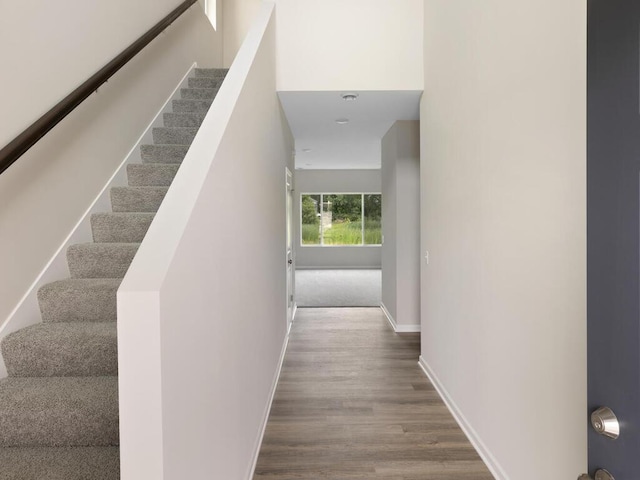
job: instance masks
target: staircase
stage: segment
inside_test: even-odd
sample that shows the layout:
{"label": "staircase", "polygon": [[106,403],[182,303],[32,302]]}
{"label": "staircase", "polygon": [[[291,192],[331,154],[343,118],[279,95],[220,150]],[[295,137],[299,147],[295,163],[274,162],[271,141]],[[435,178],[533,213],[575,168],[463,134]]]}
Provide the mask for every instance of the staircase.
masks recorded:
{"label": "staircase", "polygon": [[15,332],[4,338],[0,346],[9,376],[0,381],[0,480],[111,480],[119,478],[119,438],[117,372],[116,292],[196,133],[226,74],[224,69],[195,69],[194,76],[188,79],[188,88],[181,88],[181,99],[172,101],[173,112],[163,114],[164,127],[153,129],[153,145],[141,145],[142,163],[127,165],[128,186],[111,188],[112,212],[95,214],[90,218],[94,242],[74,245],[67,249],[67,260],[71,277],[42,286],[37,294],[43,322]]}

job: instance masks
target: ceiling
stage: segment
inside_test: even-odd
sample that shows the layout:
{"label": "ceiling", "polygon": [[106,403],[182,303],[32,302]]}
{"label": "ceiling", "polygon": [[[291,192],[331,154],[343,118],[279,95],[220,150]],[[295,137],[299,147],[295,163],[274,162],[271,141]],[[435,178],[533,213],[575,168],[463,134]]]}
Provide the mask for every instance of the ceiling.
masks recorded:
{"label": "ceiling", "polygon": [[[381,154],[380,141],[396,120],[418,120],[421,91],[368,91],[356,92],[352,91],[336,92],[282,92],[278,93],[295,140],[296,158],[295,169],[378,169],[381,165]],[[358,93],[358,98],[353,101],[345,101],[342,97],[342,93]],[[342,125],[336,123],[336,119],[348,119],[349,123]]]}

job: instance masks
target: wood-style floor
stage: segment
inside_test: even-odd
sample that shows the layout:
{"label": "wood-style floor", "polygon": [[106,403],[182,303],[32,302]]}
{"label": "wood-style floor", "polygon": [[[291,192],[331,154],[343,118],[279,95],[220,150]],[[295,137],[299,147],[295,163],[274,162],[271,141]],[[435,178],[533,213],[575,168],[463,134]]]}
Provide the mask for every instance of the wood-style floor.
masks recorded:
{"label": "wood-style floor", "polygon": [[350,308],[322,309],[298,309],[258,462],[254,479],[324,479],[347,480],[361,479],[414,480],[489,480],[493,478],[418,365],[420,335],[416,334],[395,334],[378,308]]}

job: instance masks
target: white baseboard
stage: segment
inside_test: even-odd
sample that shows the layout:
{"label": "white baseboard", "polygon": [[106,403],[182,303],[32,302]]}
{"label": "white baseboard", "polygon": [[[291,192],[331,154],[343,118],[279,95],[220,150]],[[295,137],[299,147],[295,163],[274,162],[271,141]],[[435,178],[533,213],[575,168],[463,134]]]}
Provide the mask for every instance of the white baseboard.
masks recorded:
{"label": "white baseboard", "polygon": [[[9,315],[0,325],[0,340],[13,332],[31,325],[41,322],[41,315],[37,298],[37,292],[41,286],[54,281],[70,277],[66,256],[67,248],[74,244],[89,242],[93,241],[90,222],[92,213],[111,212],[110,191],[111,186],[122,186],[127,185],[126,165],[130,163],[139,163],[141,159],[139,145],[152,142],[152,128],[163,125],[162,113],[171,111],[171,101],[180,97],[180,88],[188,86],[188,77],[197,65],[195,62],[189,69],[153,119],[145,129],[134,146],[130,150],[114,173],[89,206],[60,246],[45,265],[16,306]],[[7,376],[6,366],[0,355],[0,379]]]}
{"label": "white baseboard", "polygon": [[421,331],[421,326],[419,325],[397,325],[396,328],[396,333],[420,333]]}
{"label": "white baseboard", "polygon": [[381,301],[380,306],[380,307],[389,323],[394,331],[396,331],[397,325],[396,321],[395,320],[388,310],[385,305]]}
{"label": "white baseboard", "polygon": [[295,316],[297,311],[297,304],[298,303],[294,302],[292,307],[292,311],[291,320],[292,321],[288,322],[287,329],[287,335],[289,335],[292,328],[293,324],[295,320]]}
{"label": "white baseboard", "polygon": [[423,356],[420,356],[419,365],[432,384],[467,437],[489,470],[497,480],[509,480],[509,478],[493,455],[467,420],[438,378],[434,371],[430,368]]}
{"label": "white baseboard", "polygon": [[385,303],[380,302],[380,307],[391,326],[396,333],[417,333],[421,332],[421,325],[398,325],[397,323],[384,304]]}
{"label": "white baseboard", "polygon": [[[325,265],[319,266],[302,266],[296,264],[296,270],[381,270],[381,266],[373,266],[369,265],[365,266],[329,266]],[[361,246],[357,248],[362,248]],[[326,248],[331,248],[330,246]]]}
{"label": "white baseboard", "polygon": [[276,373],[273,380],[269,397],[269,400],[264,411],[262,424],[254,449],[254,455],[246,480],[252,480],[254,477],[255,471],[262,443],[266,429],[271,409],[284,361],[289,340],[289,336],[287,332],[283,345]]}

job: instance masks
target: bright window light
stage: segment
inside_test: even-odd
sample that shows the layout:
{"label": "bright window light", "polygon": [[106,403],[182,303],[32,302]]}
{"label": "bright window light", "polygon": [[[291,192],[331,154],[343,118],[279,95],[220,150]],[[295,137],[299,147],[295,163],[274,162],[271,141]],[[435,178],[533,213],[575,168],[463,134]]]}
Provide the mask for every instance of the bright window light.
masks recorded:
{"label": "bright window light", "polygon": [[359,193],[355,194],[301,194],[301,246],[347,246],[380,245],[382,241],[381,218],[381,193]]}

